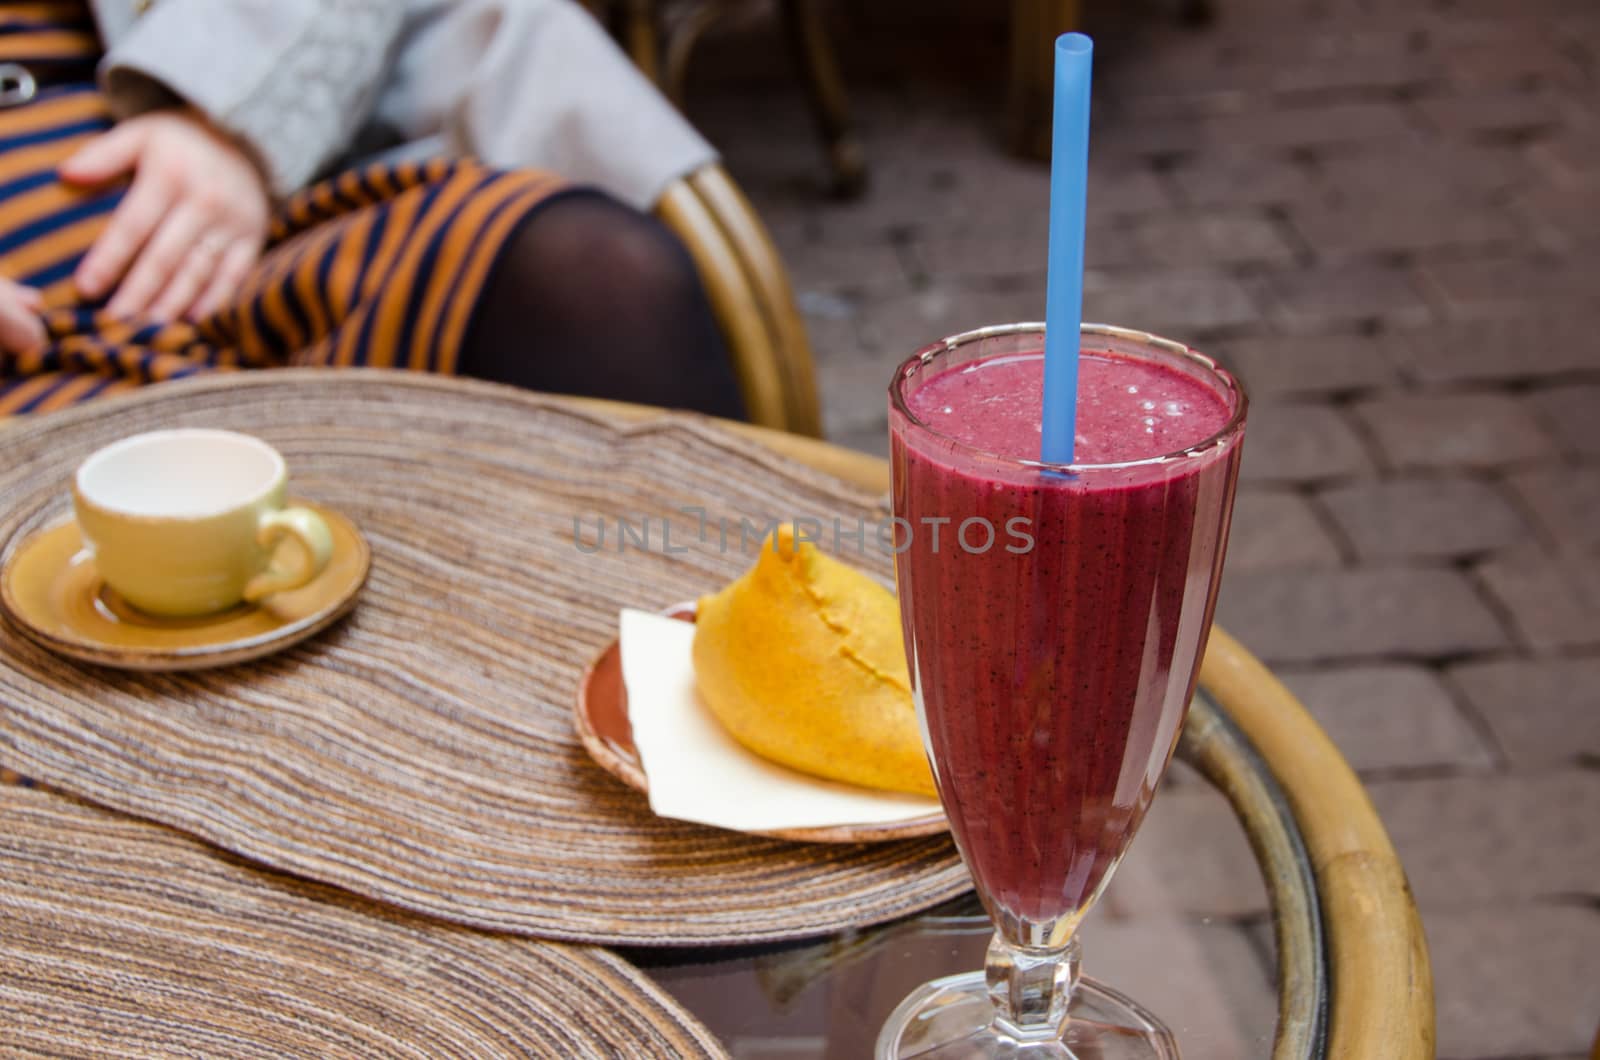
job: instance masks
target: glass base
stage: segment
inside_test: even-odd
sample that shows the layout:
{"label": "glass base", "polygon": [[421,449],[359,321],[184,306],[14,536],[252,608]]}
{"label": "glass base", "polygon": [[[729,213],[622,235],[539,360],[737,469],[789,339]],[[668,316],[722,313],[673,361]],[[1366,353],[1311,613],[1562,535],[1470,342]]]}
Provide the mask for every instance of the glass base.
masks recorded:
{"label": "glass base", "polygon": [[1125,996],[1090,979],[1082,978],[1073,992],[1061,1033],[1050,1040],[1023,1040],[997,1030],[993,1024],[994,1013],[984,972],[974,972],[943,978],[918,987],[894,1010],[879,1035],[875,1052],[877,1060],[1085,1060],[1178,1060],[1180,1055],[1174,1036],[1152,1015]]}

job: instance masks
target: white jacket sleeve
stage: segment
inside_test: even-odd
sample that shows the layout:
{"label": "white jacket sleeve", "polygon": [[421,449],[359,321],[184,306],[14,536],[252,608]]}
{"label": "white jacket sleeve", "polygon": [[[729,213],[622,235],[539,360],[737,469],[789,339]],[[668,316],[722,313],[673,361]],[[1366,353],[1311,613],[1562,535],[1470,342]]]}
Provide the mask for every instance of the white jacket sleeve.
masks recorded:
{"label": "white jacket sleeve", "polygon": [[409,21],[397,51],[394,74],[380,99],[376,120],[408,142],[429,141],[436,150],[476,156],[494,166],[545,168],[577,183],[598,185],[638,208],[649,208],[670,182],[717,158],[716,153],[620,50],[588,12],[572,0],[409,0]]}
{"label": "white jacket sleeve", "polygon": [[402,25],[405,5],[397,0],[161,0],[113,41],[100,70],[115,115],[124,118],[179,99],[192,105],[255,152],[276,195],[287,195],[307,183],[328,161],[343,151],[370,114]]}

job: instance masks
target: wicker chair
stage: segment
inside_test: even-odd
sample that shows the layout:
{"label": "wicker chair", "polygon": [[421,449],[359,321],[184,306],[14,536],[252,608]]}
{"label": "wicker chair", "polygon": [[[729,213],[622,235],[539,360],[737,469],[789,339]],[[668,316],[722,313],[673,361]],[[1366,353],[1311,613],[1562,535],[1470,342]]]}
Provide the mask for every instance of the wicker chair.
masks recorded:
{"label": "wicker chair", "polygon": [[720,165],[709,165],[670,186],[658,202],[655,212],[683,240],[696,264],[734,360],[735,371],[750,420],[759,425],[808,436],[820,436],[821,425],[811,352],[788,278],[769,234],[736,184]]}

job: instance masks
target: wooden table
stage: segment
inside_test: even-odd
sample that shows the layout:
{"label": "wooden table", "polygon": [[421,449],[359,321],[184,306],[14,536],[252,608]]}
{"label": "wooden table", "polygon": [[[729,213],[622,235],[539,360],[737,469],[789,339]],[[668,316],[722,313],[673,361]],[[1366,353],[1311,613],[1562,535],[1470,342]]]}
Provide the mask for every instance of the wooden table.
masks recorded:
{"label": "wooden table", "polygon": [[[1417,913],[1398,859],[1359,781],[1322,731],[1274,676],[1223,630],[1215,630],[1202,668],[1201,685],[1179,752],[1228,798],[1255,852],[1272,898],[1281,988],[1273,1057],[1431,1058],[1434,1030],[1430,967]],[[772,1017],[785,1020],[784,999],[827,977],[846,977],[856,990],[867,983],[877,1004],[892,1007],[906,988],[937,974],[977,968],[987,930],[969,905],[958,904],[920,917],[807,944],[759,949],[632,952],[628,956],[655,969],[658,979],[679,995],[714,1030],[735,1026],[759,1035],[765,1018],[758,1007],[729,1008],[727,992],[699,995],[692,983],[719,976],[770,999]],[[877,494],[889,489],[886,463],[817,441],[740,424],[722,424],[750,442]],[[423,380],[367,371],[345,377],[382,398],[390,388],[415,400],[418,386],[503,401],[506,390],[458,380]],[[861,1056],[879,1020],[876,1008],[833,1024],[841,1037],[832,1041],[819,1029],[810,1054],[787,1052],[782,1055]],[[655,409],[589,400],[562,400],[617,424],[635,424],[668,414]],[[282,374],[284,379],[315,388],[326,376],[308,371]],[[201,394],[228,385],[224,379],[182,384]],[[127,400],[104,405],[108,417],[126,412]]]}

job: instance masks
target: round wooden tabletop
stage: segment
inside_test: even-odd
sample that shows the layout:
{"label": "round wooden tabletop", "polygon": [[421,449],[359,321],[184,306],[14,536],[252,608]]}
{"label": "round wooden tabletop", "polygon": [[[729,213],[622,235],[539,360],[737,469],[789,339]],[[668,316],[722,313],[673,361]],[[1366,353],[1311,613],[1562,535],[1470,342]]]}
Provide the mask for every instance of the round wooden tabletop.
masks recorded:
{"label": "round wooden tabletop", "polygon": [[[1417,912],[1396,854],[1358,778],[1302,706],[1245,648],[1219,629],[1214,631],[1200,678],[1206,695],[1192,714],[1187,752],[1234,802],[1272,886],[1283,984],[1276,1058],[1315,1055],[1423,1060],[1433,1055],[1434,1024],[1430,966]],[[529,445],[565,446],[569,457],[594,439],[564,435],[537,415],[568,412],[601,430],[653,440],[684,432],[696,442],[682,453],[668,451],[665,468],[690,460],[740,460],[757,451],[717,440],[739,438],[775,455],[764,460],[770,469],[807,467],[801,486],[834,503],[869,507],[889,489],[885,462],[802,437],[611,402],[531,396],[469,381],[365,372],[283,371],[261,378],[189,382],[65,415],[64,429],[102,416],[121,433],[197,418],[272,435],[274,422],[315,468],[315,446],[332,446],[371,469],[374,489],[399,497],[426,498],[423,482],[463,470],[449,461],[420,461],[408,472],[403,454],[423,427],[432,446],[478,446],[490,467],[515,468]],[[109,804],[164,819],[228,845],[225,807],[185,803],[178,785],[150,804],[131,805],[111,760],[80,792]],[[379,897],[491,927],[538,932],[546,922],[495,905],[492,918],[459,914],[471,902],[431,878],[409,879],[393,860],[378,863],[400,873],[402,885]],[[70,463],[74,448],[60,449],[61,432],[26,426],[6,439],[20,463],[0,478],[39,491],[38,463]],[[591,485],[634,489],[642,480],[627,464],[595,465],[574,459],[533,485],[593,498]],[[333,860],[321,854],[287,858],[287,867],[368,891],[393,874],[361,872],[358,847]],[[947,853],[929,849],[941,882],[918,897],[887,892],[879,916],[901,913],[949,894]],[[581,937],[607,937],[607,924],[620,941],[659,941],[648,929],[630,933],[626,911],[603,910]],[[447,523],[487,485],[459,483],[452,500],[417,505],[418,516]],[[364,437],[341,409],[341,398],[360,401],[369,417],[387,418],[387,437]],[[298,832],[274,848],[243,851],[263,858],[306,849]],[[608,454],[649,466],[652,443]],[[703,931],[706,939],[746,937],[716,923]],[[316,439],[295,439],[315,407]],[[589,621],[581,632],[596,642],[606,631]],[[85,446],[113,428],[82,431]],[[48,757],[39,741],[31,764],[38,768]],[[719,466],[696,477],[714,481],[724,469]],[[0,688],[8,705],[17,689]],[[56,762],[70,779],[74,765]]]}

